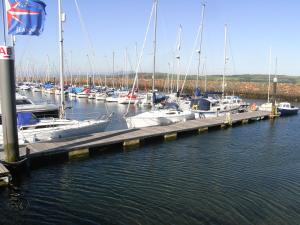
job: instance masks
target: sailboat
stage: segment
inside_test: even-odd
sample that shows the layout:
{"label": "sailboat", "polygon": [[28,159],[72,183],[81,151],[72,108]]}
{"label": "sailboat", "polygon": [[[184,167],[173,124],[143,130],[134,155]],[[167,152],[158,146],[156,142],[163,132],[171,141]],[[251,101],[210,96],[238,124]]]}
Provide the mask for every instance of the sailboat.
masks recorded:
{"label": "sailboat", "polygon": [[222,99],[221,103],[225,105],[228,110],[234,111],[238,110],[241,106],[247,105],[242,99],[237,96],[225,96],[225,82],[226,68],[228,60],[227,53],[227,24],[225,24],[224,29],[224,65],[223,69],[222,88]]}
{"label": "sailboat", "polygon": [[[91,133],[103,131],[107,127],[111,120],[112,114],[102,117],[98,119],[78,121],[79,120],[70,120],[65,118],[65,104],[64,91],[62,91],[61,93],[60,114],[60,118],[58,119],[54,118],[38,119],[29,112],[18,113],[18,129],[19,143],[20,145],[33,142],[40,141],[49,140],[72,137],[84,135]],[[61,0],[58,0],[59,20],[60,63],[60,89],[64,90],[64,83],[63,76],[64,71],[63,62],[63,47],[62,26],[65,16],[61,12]],[[0,149],[2,148],[3,140],[3,136],[0,136]],[[0,126],[0,130],[3,128]]]}
{"label": "sailboat", "polygon": [[[137,115],[125,118],[128,128],[137,128],[162,125],[167,125],[179,122],[190,120],[195,118],[194,114],[190,111],[182,111],[176,103],[167,103],[161,108],[154,108],[155,98],[155,83],[156,61],[156,48],[157,26],[157,18],[158,0],[154,0],[153,7],[155,16],[154,23],[154,45],[153,66],[152,85],[153,103],[152,110],[147,112],[142,113]],[[153,10],[150,14],[152,15]],[[136,69],[138,70],[139,65]],[[136,77],[137,75],[139,73],[136,73]],[[134,90],[134,85],[133,88]]]}
{"label": "sailboat", "polygon": [[258,107],[259,110],[264,111],[271,112],[272,110],[272,102],[270,102],[270,96],[271,80],[271,64],[272,58],[271,60],[272,56],[272,50],[270,47],[269,54],[269,66],[268,87],[268,94],[267,101],[268,102],[264,103]]}

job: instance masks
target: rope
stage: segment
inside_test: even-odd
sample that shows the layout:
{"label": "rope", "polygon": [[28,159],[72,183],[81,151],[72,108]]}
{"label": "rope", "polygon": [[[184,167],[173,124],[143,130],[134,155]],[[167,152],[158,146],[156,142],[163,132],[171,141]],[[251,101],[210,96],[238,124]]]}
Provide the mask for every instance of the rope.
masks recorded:
{"label": "rope", "polygon": [[[148,34],[150,27],[153,14],[154,10],[155,4],[153,4],[152,7],[148,23],[144,39],[141,52],[140,55],[136,69],[135,76],[131,92],[132,96],[134,92],[134,88],[136,84],[138,78],[138,74],[141,62],[143,55],[144,50],[147,39]],[[124,113],[124,118],[128,113],[131,101],[131,98],[129,98],[129,103],[125,115]]]}
{"label": "rope", "polygon": [[186,80],[187,77],[189,73],[192,61],[194,57],[194,55],[196,51],[196,47],[198,43],[199,37],[201,32],[202,26],[202,24],[199,25],[201,26],[199,26],[195,41],[194,42],[194,43],[191,56],[190,57],[188,67],[186,71],[185,76],[181,89],[180,94],[182,94],[183,90]]}

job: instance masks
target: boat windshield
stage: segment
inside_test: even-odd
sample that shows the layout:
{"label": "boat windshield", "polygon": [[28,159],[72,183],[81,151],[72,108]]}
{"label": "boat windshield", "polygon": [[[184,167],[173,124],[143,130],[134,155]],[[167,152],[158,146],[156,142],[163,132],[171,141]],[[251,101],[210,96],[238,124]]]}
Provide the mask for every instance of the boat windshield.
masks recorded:
{"label": "boat windshield", "polygon": [[178,110],[179,108],[178,104],[176,103],[167,103],[164,105],[164,109],[171,109]]}
{"label": "boat windshield", "polygon": [[28,99],[16,99],[16,105],[27,105],[32,104]]}

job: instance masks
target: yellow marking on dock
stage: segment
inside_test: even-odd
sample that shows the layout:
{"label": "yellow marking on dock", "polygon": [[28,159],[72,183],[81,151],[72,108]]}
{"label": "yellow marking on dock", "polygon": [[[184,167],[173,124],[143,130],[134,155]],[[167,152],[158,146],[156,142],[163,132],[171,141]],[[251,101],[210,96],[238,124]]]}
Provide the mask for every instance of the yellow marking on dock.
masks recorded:
{"label": "yellow marking on dock", "polygon": [[130,147],[139,146],[140,142],[140,140],[138,139],[130,139],[132,140],[127,140],[123,142],[123,147]]}
{"label": "yellow marking on dock", "polygon": [[164,139],[167,141],[170,141],[178,139],[177,138],[177,133],[175,132],[173,133],[169,133],[164,135]]}
{"label": "yellow marking on dock", "polygon": [[203,128],[199,128],[198,131],[200,133],[208,132],[208,127],[201,127]]}
{"label": "yellow marking on dock", "polygon": [[84,149],[80,149],[74,150],[69,152],[68,155],[70,160],[74,159],[79,158],[89,157],[89,149],[87,148],[82,148]]}

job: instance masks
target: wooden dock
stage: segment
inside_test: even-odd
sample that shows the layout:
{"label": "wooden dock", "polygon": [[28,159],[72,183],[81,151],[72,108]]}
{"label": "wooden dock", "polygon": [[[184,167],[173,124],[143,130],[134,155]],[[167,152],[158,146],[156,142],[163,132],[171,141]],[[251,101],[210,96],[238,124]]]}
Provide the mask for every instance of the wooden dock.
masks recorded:
{"label": "wooden dock", "polygon": [[9,183],[11,179],[11,177],[10,173],[6,167],[1,163],[0,164],[0,186],[7,186]]}
{"label": "wooden dock", "polygon": [[253,112],[248,112],[237,114],[233,114],[230,116],[219,117],[207,119],[192,120],[165,126],[148,127],[137,129],[128,129],[113,131],[101,132],[74,138],[28,144],[25,148],[20,148],[20,157],[39,160],[40,159],[50,158],[53,160],[56,158],[70,159],[83,156],[88,156],[93,152],[97,152],[107,150],[108,148],[115,149],[120,149],[129,147],[142,145],[144,143],[150,142],[154,140],[172,140],[182,135],[192,133],[200,133],[204,131],[207,131],[213,128],[222,128],[238,124],[245,124],[251,121],[255,121],[267,118],[269,117],[269,112],[255,111]]}

